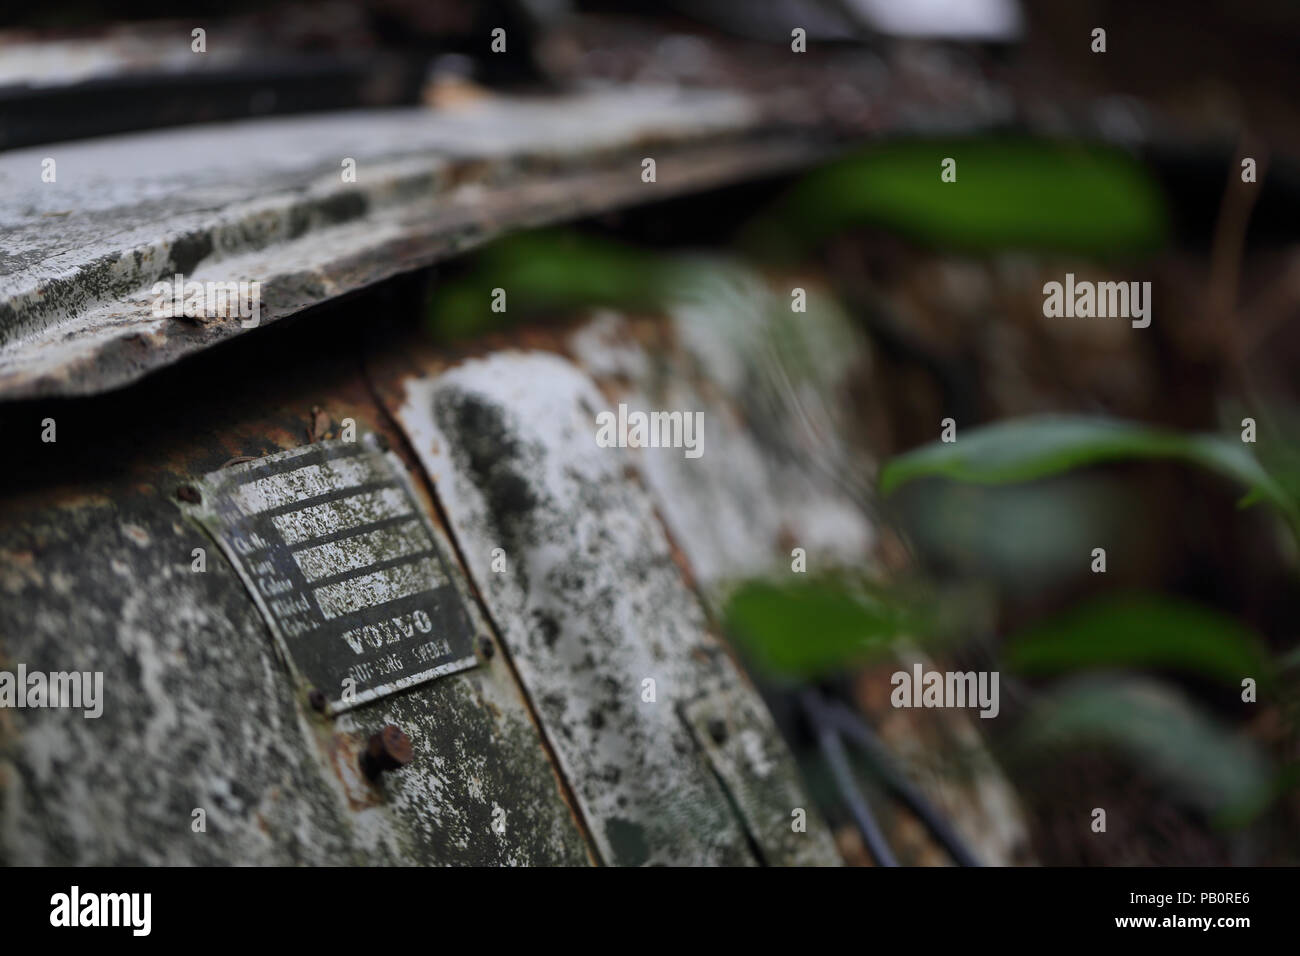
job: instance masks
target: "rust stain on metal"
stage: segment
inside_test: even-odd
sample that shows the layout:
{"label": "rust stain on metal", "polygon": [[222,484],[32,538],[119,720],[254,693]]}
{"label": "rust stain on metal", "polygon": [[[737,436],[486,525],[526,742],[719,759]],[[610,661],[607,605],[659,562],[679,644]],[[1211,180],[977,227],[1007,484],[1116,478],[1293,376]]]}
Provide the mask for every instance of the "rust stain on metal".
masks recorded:
{"label": "rust stain on metal", "polygon": [[413,748],[410,738],[397,726],[390,724],[371,736],[359,760],[359,765],[366,778],[375,782],[384,772],[396,770],[409,764],[413,758]]}
{"label": "rust stain on metal", "polygon": [[309,441],[314,442],[320,441],[334,436],[334,424],[330,415],[318,406],[314,406],[311,410],[311,424],[308,431]]}
{"label": "rust stain on metal", "polygon": [[366,749],[359,744],[356,735],[348,733],[322,732],[321,740],[331,767],[340,784],[349,809],[356,813],[383,804],[383,791],[373,785],[367,776],[363,765]]}

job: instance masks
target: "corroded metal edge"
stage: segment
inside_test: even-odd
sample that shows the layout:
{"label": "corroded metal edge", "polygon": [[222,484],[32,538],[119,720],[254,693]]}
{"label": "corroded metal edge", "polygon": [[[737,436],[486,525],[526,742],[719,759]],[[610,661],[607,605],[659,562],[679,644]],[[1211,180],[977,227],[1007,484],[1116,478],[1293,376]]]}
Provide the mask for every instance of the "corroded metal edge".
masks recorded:
{"label": "corroded metal edge", "polygon": [[[339,114],[320,119],[280,121],[280,131],[253,122],[47,147],[69,184],[30,185],[39,172],[42,150],[19,150],[0,156],[0,185],[12,192],[0,211],[10,242],[0,259],[0,400],[92,394],[123,386],[164,365],[248,331],[238,318],[175,319],[155,316],[153,285],[181,273],[188,281],[260,281],[260,324],[267,324],[338,296],[463,251],[511,229],[536,226],[806,165],[827,155],[831,146],[806,132],[781,135],[740,95],[634,90],[547,100],[488,102],[468,119],[415,111]],[[339,156],[358,156],[358,182],[341,182]],[[641,182],[641,158],[657,159],[656,182]],[[152,157],[136,172],[119,168],[131,162],[132,149]],[[207,155],[234,151],[229,159],[212,163]],[[178,156],[175,168],[153,154]]]}

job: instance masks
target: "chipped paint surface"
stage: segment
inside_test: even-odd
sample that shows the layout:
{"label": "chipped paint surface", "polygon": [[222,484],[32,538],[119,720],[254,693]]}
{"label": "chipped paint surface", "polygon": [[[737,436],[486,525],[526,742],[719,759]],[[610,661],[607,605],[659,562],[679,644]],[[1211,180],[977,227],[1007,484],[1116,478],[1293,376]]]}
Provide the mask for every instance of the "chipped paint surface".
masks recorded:
{"label": "chipped paint surface", "polygon": [[[106,702],[102,718],[87,721],[78,710],[0,711],[0,861],[16,864],[584,864],[587,854],[508,669],[498,661],[358,708],[332,722],[309,712],[274,651],[269,633],[234,572],[213,553],[207,574],[190,572],[189,550],[211,543],[166,501],[135,500],[89,508],[57,508],[0,535],[1,547],[22,552],[27,541],[42,542],[27,580],[8,574],[0,627],[4,667],[103,670]],[[369,734],[388,723],[399,725],[415,742],[412,765],[371,785],[359,773],[356,760]],[[149,530],[157,548],[136,548],[123,528],[126,522]],[[511,824],[503,837],[492,830],[492,805],[505,807]],[[207,832],[191,832],[193,809],[205,809]]]}
{"label": "chipped paint surface", "polygon": [[[595,413],[607,404],[592,382],[568,362],[552,354],[503,352],[456,367],[431,380],[411,380],[399,417],[434,482],[470,571],[502,634],[604,861],[615,864],[751,864],[757,862],[744,824],[708,755],[700,748],[682,709],[704,694],[754,695],[727,654],[710,633],[700,604],[684,582],[649,497],[630,472],[627,450],[596,446]],[[792,808],[784,799],[798,788],[790,777],[769,792],[781,797],[761,810],[788,827]],[[506,571],[493,571],[493,550],[504,551]],[[769,734],[764,745],[783,751],[783,745]],[[835,861],[812,850],[806,858]]]}
{"label": "chipped paint surface", "polygon": [[[166,502],[135,498],[114,503],[50,508],[0,532],[4,550],[31,555],[31,575],[22,581],[6,576],[0,642],[5,668],[21,662],[45,670],[77,669],[104,672],[104,716],[92,720],[70,710],[5,711],[0,758],[0,859],[15,864],[313,863],[356,860],[358,852],[345,814],[331,797],[307,743],[307,728],[268,642],[264,626],[232,571],[216,562],[204,575],[190,572],[190,550],[210,543]],[[206,833],[191,831],[193,809],[206,811]],[[152,544],[140,547],[127,527],[147,532]]]}
{"label": "chipped paint surface", "polygon": [[[90,440],[152,450],[121,473],[40,463],[37,456],[26,456],[13,470],[33,469],[36,494],[6,497],[0,511],[0,668],[103,671],[104,716],[86,720],[80,710],[0,709],[0,862],[11,864],[343,864],[584,865],[591,855],[510,667],[499,653],[467,670],[367,703],[332,720],[311,711],[276,650],[273,638],[241,580],[209,538],[177,509],[174,489],[222,463],[230,450],[208,444],[212,436],[248,448],[269,440],[285,450],[301,440],[302,426],[292,412],[304,393],[356,417],[360,428],[373,430],[383,415],[328,363],[307,363],[247,395],[215,393],[210,407],[199,405],[156,417],[114,416],[120,432]],[[369,736],[389,723],[400,727],[414,743],[412,764],[370,783],[357,763]],[[207,548],[207,571],[192,571],[194,548]],[[206,832],[193,831],[194,809],[206,811]],[[63,411],[59,425],[76,434],[72,410]],[[416,502],[427,514],[428,498],[417,488]],[[504,831],[497,828],[493,808],[504,812]]]}
{"label": "chipped paint surface", "polygon": [[612,311],[597,316],[570,336],[569,345],[578,360],[616,400],[637,408],[704,410],[705,454],[697,461],[649,450],[633,456],[675,542],[682,548],[700,585],[713,598],[733,580],[759,575],[789,573],[793,547],[804,548],[811,569],[866,562],[875,542],[875,532],[861,502],[872,463],[855,452],[842,389],[850,373],[869,369],[869,354],[840,311],[814,297],[808,313],[795,313],[757,277],[730,266],[700,272],[667,323],[653,328],[654,341],[642,346],[626,321]]}
{"label": "chipped paint surface", "polygon": [[[774,140],[751,102],[739,94],[630,87],[553,99],[491,97],[459,111],[401,109],[254,120],[92,140],[59,146],[56,183],[40,182],[42,149],[13,150],[0,157],[0,228],[8,240],[0,255],[0,397],[91,394],[124,384],[185,355],[249,331],[231,315],[189,320],[155,316],[153,284],[178,274],[197,282],[258,281],[261,325],[470,247],[501,233],[649,199],[639,175],[641,157],[653,149],[660,162],[654,198],[805,164],[826,155],[826,146],[805,135]],[[356,182],[341,181],[340,158],[357,160]]]}

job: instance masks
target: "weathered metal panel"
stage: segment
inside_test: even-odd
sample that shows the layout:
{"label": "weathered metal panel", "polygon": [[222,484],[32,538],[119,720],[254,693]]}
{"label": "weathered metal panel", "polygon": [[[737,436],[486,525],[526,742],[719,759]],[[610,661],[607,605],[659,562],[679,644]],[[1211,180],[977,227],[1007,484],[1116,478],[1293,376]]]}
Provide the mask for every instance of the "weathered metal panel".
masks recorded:
{"label": "weathered metal panel", "polygon": [[[70,709],[0,710],[4,740],[0,760],[0,859],[11,864],[312,863],[351,862],[359,857],[344,805],[333,796],[310,745],[312,734],[268,645],[264,626],[231,570],[215,561],[205,574],[190,573],[190,550],[209,543],[165,498],[101,488],[95,498],[42,507],[0,532],[3,597],[0,648],[8,671],[23,663],[33,671],[102,671],[106,701],[97,720]],[[207,833],[191,832],[193,809],[207,812]]]}
{"label": "weathered metal panel", "polygon": [[750,724],[772,757],[767,801],[744,804],[753,817],[733,811],[721,765],[699,746],[685,710],[707,695],[754,695],[723,647],[715,640],[625,449],[597,447],[594,415],[606,402],[588,377],[554,354],[501,352],[451,368],[431,380],[412,379],[399,416],[435,485],[468,567],[505,641],[604,861],[616,864],[753,864],[762,856],[751,849],[756,836],[775,863],[837,861],[827,835],[814,818],[800,848],[768,839],[772,828],[791,827],[792,800],[807,808],[787,755],[770,725]]}
{"label": "weathered metal panel", "polygon": [[[474,245],[505,230],[545,223],[808,163],[827,150],[807,133],[778,140],[750,101],[736,94],[631,88],[548,99],[488,97],[456,110],[400,109],[249,121],[11,151],[0,156],[0,229],[7,238],[0,256],[0,397],[90,394],[127,383],[177,358],[249,331],[234,311],[191,318],[159,317],[154,284],[180,274],[189,282],[260,282],[257,323],[261,325]],[[641,182],[641,158],[657,157],[657,182]],[[41,181],[46,158],[56,161],[54,182]],[[343,160],[356,160],[354,182],[344,178]]]}
{"label": "weathered metal panel", "polygon": [[[110,432],[90,428],[85,405],[59,410],[60,444],[80,438],[85,450],[63,465],[32,437],[10,472],[30,473],[29,492],[10,487],[0,517],[0,668],[102,671],[105,707],[97,719],[69,709],[0,709],[0,861],[15,864],[586,864],[588,848],[514,675],[493,642],[479,649],[480,665],[369,703],[331,719],[314,710],[276,653],[272,637],[240,579],[209,538],[176,507],[176,490],[216,467],[236,449],[289,450],[303,441],[302,395],[309,394],[365,432],[389,428],[362,381],[338,362],[306,363],[291,372],[261,381],[255,395],[194,376],[199,399],[176,411],[140,415],[121,405]],[[369,736],[390,723],[411,737],[411,765],[371,783],[358,764]],[[86,466],[112,447],[140,452],[120,469]],[[207,548],[207,571],[193,571],[194,548]],[[429,516],[431,503],[416,481],[418,506]],[[206,831],[194,831],[196,808],[205,811]]]}
{"label": "weathered metal panel", "polygon": [[634,459],[675,543],[682,549],[703,592],[716,603],[730,583],[747,577],[790,574],[792,549],[803,548],[810,569],[863,565],[871,560],[877,536],[868,513],[873,462],[858,450],[846,393],[851,374],[870,375],[871,358],[865,343],[830,300],[811,288],[807,312],[791,312],[789,290],[775,291],[758,275],[722,261],[699,271],[691,284],[679,290],[669,317],[638,326],[614,312],[604,312],[572,333],[565,343],[610,399],[636,409],[687,409],[703,411],[704,453],[698,460],[646,450]]}

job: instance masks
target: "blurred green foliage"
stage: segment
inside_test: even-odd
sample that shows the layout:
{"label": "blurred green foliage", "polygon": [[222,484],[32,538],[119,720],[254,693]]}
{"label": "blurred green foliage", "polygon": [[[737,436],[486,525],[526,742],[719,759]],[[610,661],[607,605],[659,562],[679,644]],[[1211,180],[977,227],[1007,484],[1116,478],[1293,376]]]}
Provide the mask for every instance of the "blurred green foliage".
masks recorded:
{"label": "blurred green foliage", "polygon": [[1097,677],[1067,682],[1037,701],[1020,726],[1019,744],[1028,755],[1060,752],[1064,747],[1112,746],[1128,754],[1135,762],[1156,774],[1184,800],[1196,804],[1222,825],[1244,824],[1264,808],[1276,791],[1278,780],[1263,755],[1249,739],[1230,732],[1167,684],[1130,677]]}
{"label": "blurred green foliage", "polygon": [[[1265,808],[1285,782],[1252,741],[1233,734],[1165,681],[1138,677],[1131,671],[1146,668],[1173,670],[1210,678],[1231,689],[1235,701],[1245,675],[1268,687],[1277,671],[1258,637],[1247,628],[1210,609],[1161,596],[1140,594],[1098,600],[1025,630],[1006,643],[1002,664],[1027,676],[1054,676],[1072,678],[1035,694],[1015,733],[1013,752],[1031,760],[1081,746],[1111,747],[1150,769],[1182,798],[1207,812],[1221,825],[1243,825]],[[843,575],[781,585],[750,580],[733,592],[724,609],[725,629],[748,659],[770,679],[799,681],[823,677],[878,660],[891,660],[889,653],[899,642],[932,643],[936,636],[951,636],[951,621],[961,617],[916,595],[905,597]],[[1082,679],[1078,672],[1096,669],[1103,674]]]}
{"label": "blurred green foliage", "polygon": [[750,659],[769,676],[800,679],[819,677],[877,657],[899,639],[916,639],[934,633],[936,622],[925,605],[842,576],[801,578],[793,583],[776,584],[760,580],[746,582],[731,594],[723,611],[727,630]]}
{"label": "blurred green foliage", "polygon": [[1012,600],[1034,602],[1036,594],[1055,593],[1088,567],[1086,560],[1097,544],[1127,551],[1131,557],[1144,556],[1142,527],[1145,517],[1142,489],[1121,473],[1089,469],[1022,484],[978,484],[936,479],[909,484],[885,502],[918,555],[923,555],[926,565],[963,580],[982,582]]}
{"label": "blurred green foliage", "polygon": [[1261,685],[1270,682],[1274,671],[1261,640],[1248,628],[1215,611],[1179,600],[1153,594],[1105,597],[1073,608],[1008,639],[1003,657],[1012,669],[1031,676],[1059,675],[1092,668],[1166,668],[1211,678],[1239,691],[1242,677],[1254,677]]}
{"label": "blurred green foliage", "polygon": [[[1103,146],[1013,137],[898,141],[877,146],[824,167],[803,178],[781,201],[751,222],[745,238],[747,247],[772,254],[801,255],[836,233],[863,226],[878,227],[925,244],[974,252],[1011,248],[1051,250],[1107,258],[1150,253],[1165,244],[1168,228],[1163,196],[1141,164],[1126,153]],[[941,182],[941,159],[956,159],[956,182]]]}
{"label": "blurred green foliage", "polygon": [[[1255,745],[1230,733],[1165,682],[1134,676],[1137,670],[1172,671],[1209,679],[1231,688],[1234,701],[1246,676],[1263,688],[1273,685],[1278,669],[1260,638],[1246,627],[1214,610],[1162,595],[1136,594],[1104,597],[1052,616],[1008,639],[1000,652],[1002,665],[1025,676],[1074,678],[1038,693],[1017,734],[1029,752],[1085,744],[1116,747],[1156,773],[1222,824],[1244,824],[1268,804],[1285,782]],[[1180,433],[1107,418],[1049,415],[1004,422],[960,433],[954,443],[936,442],[888,461],[878,477],[885,494],[919,478],[935,477],[980,484],[1022,483],[1109,461],[1171,459],[1197,465],[1248,487],[1250,498],[1268,500],[1298,529],[1296,502],[1237,437]],[[758,666],[791,678],[819,676],[857,664],[901,639],[924,641],[946,632],[953,615],[940,606],[873,588],[870,602],[860,600],[861,584],[830,578],[794,585],[745,584],[735,594],[724,612],[727,629]],[[1111,676],[1080,679],[1078,673],[1093,670],[1117,672]]]}
{"label": "blurred green foliage", "polygon": [[953,443],[935,442],[893,458],[880,470],[879,487],[886,495],[911,480],[934,476],[985,484],[1027,481],[1058,474],[1078,467],[1110,461],[1149,459],[1173,459],[1195,464],[1243,484],[1249,489],[1247,500],[1265,499],[1277,507],[1300,534],[1300,509],[1239,439],[1209,434],[1183,434],[1118,420],[1086,416],[1042,415],[988,425],[961,433]]}
{"label": "blurred green foliage", "polygon": [[[829,236],[853,227],[876,226],[929,243],[978,251],[1011,247],[1060,250],[1104,257],[1145,253],[1163,245],[1167,229],[1163,198],[1140,164],[1123,152],[1099,146],[1018,138],[905,141],[882,145],[814,171],[749,224],[746,234],[750,249],[800,256]],[[680,284],[680,260],[575,231],[547,229],[511,235],[486,245],[476,255],[470,272],[436,287],[427,308],[430,329],[443,342],[471,337],[520,319],[602,306],[630,310],[661,308],[668,293]],[[957,182],[941,183],[939,160],[949,156],[957,160]],[[492,312],[492,289],[506,290],[508,311]]]}
{"label": "blurred green foliage", "polygon": [[1263,403],[1251,409],[1242,403],[1230,401],[1225,403],[1224,418],[1229,428],[1235,428],[1246,416],[1257,419],[1257,442],[1253,447],[1261,463],[1291,501],[1300,502],[1300,408],[1284,403]]}
{"label": "blurred green foliage", "polygon": [[[470,272],[435,288],[427,307],[429,327],[438,339],[448,341],[472,337],[520,319],[581,310],[595,306],[632,310],[654,308],[661,303],[664,290],[673,288],[672,277],[677,267],[671,259],[615,242],[560,229],[515,234],[485,246],[476,258]],[[493,289],[506,291],[506,312],[492,311]]]}

